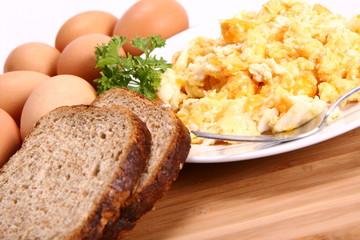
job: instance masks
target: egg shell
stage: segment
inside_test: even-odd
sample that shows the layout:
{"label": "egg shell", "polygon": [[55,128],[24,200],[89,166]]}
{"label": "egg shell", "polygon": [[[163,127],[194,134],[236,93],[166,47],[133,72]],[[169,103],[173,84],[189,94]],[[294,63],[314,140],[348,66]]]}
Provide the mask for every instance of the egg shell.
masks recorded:
{"label": "egg shell", "polygon": [[[188,28],[189,26],[189,21],[187,13],[183,6],[175,0],[142,0],[137,2],[129,8],[117,22],[114,28],[113,35],[125,36],[130,40],[137,36],[146,37],[150,35],[160,35],[164,40]],[[128,43],[125,43],[123,47],[125,51],[135,56],[143,53],[140,50],[133,47]]]}
{"label": "egg shell", "polygon": [[21,117],[20,129],[21,137],[23,140],[33,128],[36,123],[41,117],[57,107],[82,104],[90,104],[95,99],[96,95],[95,89],[85,80],[79,77],[71,75],[59,75],[47,79],[40,83],[31,93],[24,105]]}
{"label": "egg shell", "polygon": [[0,166],[1,168],[15,152],[20,148],[21,144],[20,132],[18,126],[11,116],[4,110],[0,108]]}
{"label": "egg shell", "polygon": [[18,125],[20,125],[20,119],[22,110],[25,103],[28,97],[35,87],[40,83],[46,79],[50,78],[50,76],[39,72],[29,71],[11,71],[0,75],[0,108],[8,112]]}
{"label": "egg shell", "polygon": [[72,17],[65,22],[61,27],[58,32],[56,36],[55,42],[55,46],[59,51],[63,51],[64,48],[72,41],[81,36],[92,33],[98,33],[110,36],[112,35],[113,29],[118,19],[118,18],[111,14],[107,12],[94,10],[95,11],[88,11],[80,13]]}
{"label": "egg shell", "polygon": [[[108,44],[112,37],[102,34],[96,34],[88,34],[80,37],[76,39],[67,45],[60,55],[58,62],[57,70],[58,74],[69,74],[78,76],[86,80],[95,87],[93,80],[102,76],[100,74],[100,69],[96,68],[96,57],[95,52],[96,46],[104,44]],[[122,48],[120,48],[120,54],[124,55],[125,54]]]}
{"label": "egg shell", "polygon": [[26,70],[40,72],[50,76],[56,75],[56,71],[58,58],[60,54],[59,50],[47,44],[39,42],[28,42],[20,45],[10,52],[5,62],[4,67],[4,72],[16,71],[21,70]]}

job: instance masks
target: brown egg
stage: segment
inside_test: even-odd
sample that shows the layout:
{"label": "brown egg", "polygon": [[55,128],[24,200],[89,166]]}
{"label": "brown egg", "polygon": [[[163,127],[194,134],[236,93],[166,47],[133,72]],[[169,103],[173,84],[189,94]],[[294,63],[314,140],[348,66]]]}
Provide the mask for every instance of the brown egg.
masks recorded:
{"label": "brown egg", "polygon": [[111,36],[115,24],[118,19],[113,15],[109,13],[102,11],[89,11],[80,13],[72,17],[65,22],[59,30],[56,37],[55,43],[55,47],[61,51],[65,48],[65,46],[75,39],[81,36],[92,33],[100,33],[106,35]]}
{"label": "brown egg", "polygon": [[71,75],[60,75],[46,79],[40,83],[31,93],[24,105],[21,117],[21,122],[20,126],[21,138],[24,139],[32,129],[36,122],[44,115],[50,111],[58,107],[67,105],[90,104],[95,99],[96,95],[95,89],[85,80],[79,77]]}
{"label": "brown egg", "polygon": [[25,103],[28,97],[34,88],[41,82],[50,77],[45,74],[37,72],[31,71],[12,71],[0,75],[0,107],[10,114],[17,124],[20,125],[20,119],[22,110]]}
{"label": "brown egg", "polygon": [[[188,16],[183,6],[174,0],[141,0],[131,6],[117,22],[114,28],[113,35],[125,36],[130,40],[137,36],[146,37],[150,35],[161,35],[164,40],[188,28],[189,24]],[[133,55],[139,55],[143,53],[141,51],[133,47],[127,42],[123,47],[125,51]]]}
{"label": "brown egg", "polygon": [[52,76],[56,75],[57,60],[60,54],[59,50],[47,44],[38,42],[30,42],[21,45],[17,47],[10,53],[5,62],[4,67],[4,72],[7,72],[21,70],[26,70],[40,72]]}
{"label": "brown egg", "polygon": [[[85,79],[94,86],[93,80],[100,77],[100,70],[94,66],[96,66],[96,62],[95,47],[98,45],[106,44],[110,41],[111,37],[103,34],[98,34],[88,34],[80,37],[68,44],[59,57],[57,69],[58,74],[69,74],[78,76]],[[121,47],[120,53],[124,55],[125,53]]]}
{"label": "brown egg", "polygon": [[21,144],[20,132],[18,127],[17,125],[10,115],[4,110],[0,108],[0,168],[2,167],[4,163],[6,163],[9,158],[20,148]]}

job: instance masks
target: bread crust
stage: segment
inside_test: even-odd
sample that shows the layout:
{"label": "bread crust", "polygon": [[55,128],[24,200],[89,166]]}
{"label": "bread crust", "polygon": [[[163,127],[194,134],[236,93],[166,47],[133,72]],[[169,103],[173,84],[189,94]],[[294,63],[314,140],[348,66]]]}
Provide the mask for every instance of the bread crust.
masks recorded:
{"label": "bread crust", "polygon": [[[103,231],[107,223],[113,221],[119,217],[119,212],[127,198],[131,195],[131,191],[139,180],[146,166],[150,154],[151,146],[151,135],[146,126],[138,117],[126,109],[131,115],[134,128],[137,130],[128,140],[132,144],[128,150],[127,158],[122,165],[120,170],[112,182],[107,188],[106,194],[103,197],[98,207],[79,231],[79,236],[75,238],[76,234],[67,239],[100,239],[103,235]],[[124,109],[124,108],[117,106],[111,106],[116,107]]]}
{"label": "bread crust", "polygon": [[[52,114],[64,111],[74,111],[78,113],[94,110],[101,109],[100,111],[115,111],[121,114],[125,113],[131,118],[129,123],[134,127],[131,136],[129,136],[127,148],[123,150],[126,157],[119,169],[114,169],[116,172],[110,184],[106,188],[103,195],[100,200],[95,209],[93,209],[85,220],[76,228],[61,237],[63,239],[99,239],[103,234],[104,227],[106,226],[107,222],[116,220],[119,216],[119,210],[130,195],[132,190],[139,180],[143,171],[146,166],[151,148],[151,135],[146,126],[139,118],[128,110],[124,108],[114,106],[101,108],[90,106],[80,105],[82,106],[73,106],[59,107],[48,114]],[[26,151],[27,147],[27,142],[30,142],[33,135],[38,133],[34,129],[42,127],[41,122],[46,120],[48,115],[40,119],[33,130],[24,141],[23,146],[19,151]],[[4,175],[9,164],[18,164],[16,160],[16,153],[1,170]],[[120,153],[115,157],[120,158]]]}
{"label": "bread crust", "polygon": [[189,145],[189,140],[186,133],[184,135],[184,131],[180,131],[176,140],[169,149],[166,158],[163,162],[163,165],[161,169],[157,174],[152,184],[148,185],[138,194],[129,198],[125,206],[121,210],[120,218],[114,222],[109,221],[104,231],[104,239],[121,239],[122,236],[135,227],[137,221],[146,213],[154,208],[156,202],[163,197],[170,188],[172,183],[176,180],[183,166],[188,155],[189,149],[184,149],[184,145]]}
{"label": "bread crust", "polygon": [[161,108],[162,110],[167,112],[167,115],[175,126],[175,130],[170,133],[172,136],[171,142],[167,148],[163,150],[166,153],[161,160],[161,166],[152,179],[151,183],[145,185],[142,189],[134,191],[130,197],[126,200],[125,206],[121,208],[120,216],[117,220],[108,222],[104,230],[104,234],[102,239],[120,239],[123,234],[132,229],[135,225],[136,221],[146,213],[154,208],[155,203],[164,196],[164,195],[169,189],[171,185],[177,178],[185,162],[190,150],[191,142],[189,131],[181,121],[171,109],[163,106],[162,103],[156,102],[152,102],[144,96],[123,88],[119,89],[113,88],[109,92],[99,96],[93,104],[100,102],[109,94],[118,94],[119,96],[127,94],[131,95],[134,99],[134,101],[143,101],[147,104],[152,104],[157,108]]}

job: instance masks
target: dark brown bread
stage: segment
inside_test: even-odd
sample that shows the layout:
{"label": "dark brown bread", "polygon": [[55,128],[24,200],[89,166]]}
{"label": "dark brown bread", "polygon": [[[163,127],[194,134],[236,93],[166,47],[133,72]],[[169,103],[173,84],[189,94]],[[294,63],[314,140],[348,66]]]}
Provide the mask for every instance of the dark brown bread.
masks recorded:
{"label": "dark brown bread", "polygon": [[134,189],[131,196],[127,199],[125,205],[121,210],[120,217],[117,221],[109,222],[105,230],[105,239],[115,239],[128,230],[132,229],[139,218],[154,207],[156,201],[163,197],[163,196],[177,177],[188,155],[190,148],[190,136],[189,132],[182,122],[170,108],[164,106],[157,102],[152,102],[142,95],[136,93],[125,88],[113,88],[99,96],[92,104],[100,107],[105,106],[116,105],[128,108],[140,118],[147,126],[153,139],[149,161],[147,168],[143,174],[140,181]]}
{"label": "dark brown bread", "polygon": [[22,147],[0,170],[0,239],[98,239],[102,237],[106,225],[115,221],[119,218],[120,209],[137,183],[144,170],[149,154],[151,142],[151,136],[144,123],[128,110],[120,107],[108,107],[100,108],[91,106],[73,106],[71,107],[61,107],[51,112],[40,120],[24,142]]}

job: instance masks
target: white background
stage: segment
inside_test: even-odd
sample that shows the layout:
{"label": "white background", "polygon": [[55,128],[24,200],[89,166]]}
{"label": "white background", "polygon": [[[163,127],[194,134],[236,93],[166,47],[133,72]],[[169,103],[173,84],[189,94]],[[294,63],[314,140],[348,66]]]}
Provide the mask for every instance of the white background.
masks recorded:
{"label": "white background", "polygon": [[[53,1],[45,0],[0,0],[0,74],[3,70],[3,65],[8,54],[17,46],[23,43],[34,41],[47,43],[53,46],[56,34],[61,25],[69,18],[78,13],[89,10],[101,10],[109,12],[119,17],[137,0],[90,0],[86,1],[70,0]],[[190,26],[194,26],[215,19],[230,17],[234,14],[243,10],[258,10],[267,0],[178,0],[185,8],[189,16]],[[310,3],[319,2],[326,6],[335,13],[339,13],[347,17],[360,13],[360,4],[359,0],[305,0]]]}

